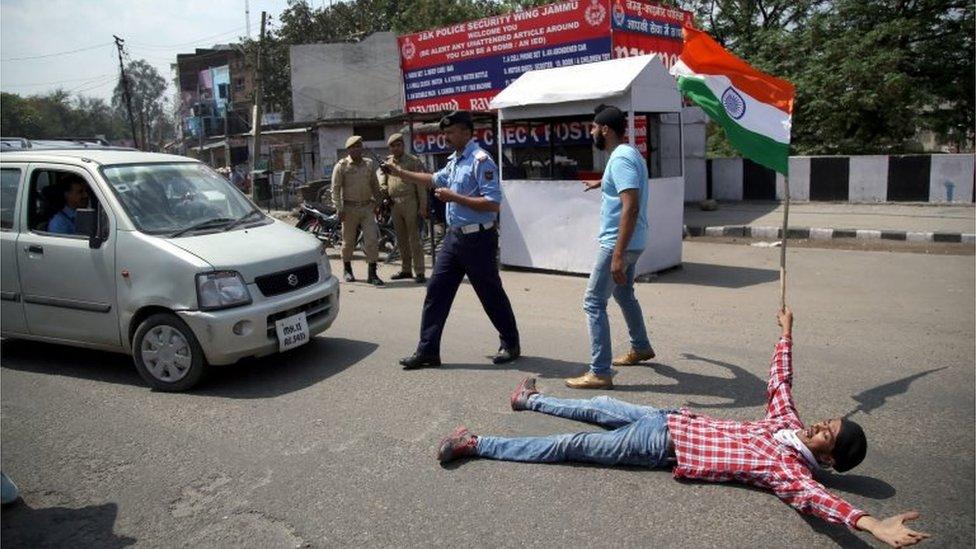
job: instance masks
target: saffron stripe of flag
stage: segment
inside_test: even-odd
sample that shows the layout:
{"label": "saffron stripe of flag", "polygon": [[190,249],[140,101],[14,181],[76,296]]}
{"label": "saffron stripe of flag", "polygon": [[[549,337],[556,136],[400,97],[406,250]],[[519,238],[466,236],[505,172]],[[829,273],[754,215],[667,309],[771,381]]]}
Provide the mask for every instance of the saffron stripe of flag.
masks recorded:
{"label": "saffron stripe of flag", "polygon": [[679,89],[724,129],[731,144],[747,158],[783,174],[788,174],[788,166],[791,120],[795,90],[789,82],[760,72],[725,50],[705,33],[689,27],[684,27],[685,45],[679,61],[672,66],[671,72],[677,79]]}

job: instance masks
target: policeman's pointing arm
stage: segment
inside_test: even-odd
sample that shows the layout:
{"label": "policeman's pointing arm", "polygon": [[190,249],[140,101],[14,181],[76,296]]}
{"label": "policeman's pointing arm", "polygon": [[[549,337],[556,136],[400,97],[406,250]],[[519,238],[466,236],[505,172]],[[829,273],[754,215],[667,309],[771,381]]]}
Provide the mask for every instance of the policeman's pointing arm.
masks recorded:
{"label": "policeman's pointing arm", "polygon": [[387,162],[385,165],[391,175],[398,177],[405,181],[415,184],[430,188],[433,187],[433,178],[431,174],[404,170],[401,166]]}

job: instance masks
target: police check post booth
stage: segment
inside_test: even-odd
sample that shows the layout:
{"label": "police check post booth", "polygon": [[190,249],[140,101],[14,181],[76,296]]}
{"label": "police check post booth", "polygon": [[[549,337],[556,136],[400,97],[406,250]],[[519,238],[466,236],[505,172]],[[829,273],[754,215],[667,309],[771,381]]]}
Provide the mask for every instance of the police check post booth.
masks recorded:
{"label": "police check post booth", "polygon": [[637,266],[638,275],[667,269],[681,264],[684,191],[684,162],[681,118],[682,102],[674,80],[656,54],[526,72],[491,100],[491,108],[498,109],[499,161],[504,202],[500,220],[500,256],[502,265],[576,273],[589,273],[597,254],[601,196],[599,190],[584,192],[581,180],[599,179],[609,155],[594,148],[588,132],[595,108],[601,104],[614,105],[628,114],[628,142],[638,148],[648,162],[649,196],[647,243]]}

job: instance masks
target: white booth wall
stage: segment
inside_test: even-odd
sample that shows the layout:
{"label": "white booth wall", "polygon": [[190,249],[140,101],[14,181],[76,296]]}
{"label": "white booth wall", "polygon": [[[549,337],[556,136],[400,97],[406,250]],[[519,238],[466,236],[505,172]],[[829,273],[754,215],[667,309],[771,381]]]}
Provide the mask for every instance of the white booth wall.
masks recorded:
{"label": "white booth wall", "polygon": [[[662,136],[671,136],[666,147],[658,152],[665,176],[676,173],[681,175],[649,179],[647,201],[649,225],[643,254],[637,264],[637,275],[664,270],[681,264],[686,173],[681,142],[681,100],[674,81],[656,55],[619,59],[577,66],[526,72],[492,101],[493,108],[499,108],[499,123],[518,120],[538,120],[561,116],[592,113],[599,104],[613,105],[628,113],[669,113],[661,127]],[[502,265],[575,273],[590,273],[599,248],[597,239],[600,223],[601,190],[584,192],[580,181],[508,179],[502,176],[501,183],[504,199],[500,216],[500,257]],[[607,155],[598,153],[595,158],[595,169],[602,170]],[[634,134],[632,116],[628,129],[632,141]]]}
{"label": "white booth wall", "polygon": [[[600,223],[601,194],[599,190],[584,192],[580,181],[511,180],[502,182],[504,200],[500,218],[500,237],[501,261],[502,265],[550,270],[572,273],[587,273],[591,271],[599,248],[597,239]],[[645,250],[637,263],[637,272],[641,274],[660,271],[680,264],[682,249],[684,177],[649,179],[648,208],[648,228]]]}

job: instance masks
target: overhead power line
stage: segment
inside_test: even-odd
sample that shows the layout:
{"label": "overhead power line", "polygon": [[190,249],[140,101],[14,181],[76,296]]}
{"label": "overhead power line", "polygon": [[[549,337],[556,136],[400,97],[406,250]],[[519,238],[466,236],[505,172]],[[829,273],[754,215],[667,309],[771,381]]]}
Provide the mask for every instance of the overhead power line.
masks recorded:
{"label": "overhead power line", "polygon": [[67,55],[80,52],[113,45],[112,41],[111,42],[104,43],[77,49],[33,56],[17,57],[0,59],[0,61],[5,62],[19,61],[32,60]]}
{"label": "overhead power line", "polygon": [[101,75],[80,77],[80,78],[67,79],[55,81],[30,83],[12,84],[3,83],[3,87],[26,87],[50,85],[61,84],[72,82],[91,81],[108,76],[114,76],[115,73],[107,73]]}
{"label": "overhead power line", "polygon": [[191,46],[207,40],[235,33],[245,29],[246,27],[242,26],[219,33],[198,38],[185,42],[165,45],[153,44],[145,44],[138,42],[129,42],[127,46],[131,47],[157,49],[167,49],[185,47]]}

